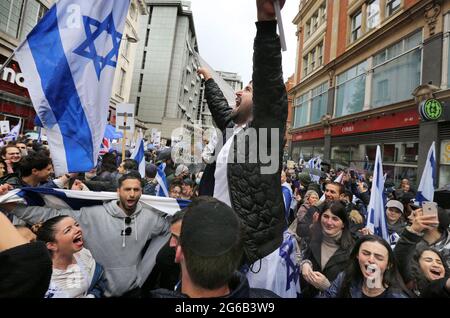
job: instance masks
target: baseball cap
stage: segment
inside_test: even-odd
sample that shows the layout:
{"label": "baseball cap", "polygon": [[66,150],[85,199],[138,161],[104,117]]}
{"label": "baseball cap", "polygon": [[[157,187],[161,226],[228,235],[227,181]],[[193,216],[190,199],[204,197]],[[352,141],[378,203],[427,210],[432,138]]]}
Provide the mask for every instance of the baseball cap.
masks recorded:
{"label": "baseball cap", "polygon": [[180,243],[182,248],[191,250],[193,254],[204,257],[215,257],[223,255],[239,244],[241,244],[241,227],[240,222],[233,209],[224,203],[214,198],[198,197],[189,206],[183,219],[180,238]]}
{"label": "baseball cap", "polygon": [[389,200],[386,205],[386,208],[396,208],[400,210],[402,214],[404,211],[404,206],[400,201],[394,200]]}

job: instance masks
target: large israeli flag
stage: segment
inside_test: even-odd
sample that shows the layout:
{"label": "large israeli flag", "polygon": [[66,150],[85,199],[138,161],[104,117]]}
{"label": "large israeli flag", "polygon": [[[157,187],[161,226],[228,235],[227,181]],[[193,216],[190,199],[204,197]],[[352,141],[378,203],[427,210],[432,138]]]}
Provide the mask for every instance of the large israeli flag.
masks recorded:
{"label": "large israeli flag", "polygon": [[371,191],[370,201],[368,207],[367,227],[375,234],[389,242],[389,235],[387,229],[385,211],[384,183],[382,162],[380,146],[377,146],[376,156],[375,160],[374,169],[373,179]]}
{"label": "large israeli flag", "polygon": [[36,112],[46,131],[56,174],[60,175],[66,172],[85,172],[95,167],[107,120],[109,103],[124,25],[129,5],[129,0],[97,0],[93,1],[77,0],[60,0],[53,6],[28,35],[26,39],[15,52],[26,79],[26,83]]}
{"label": "large israeli flag", "polygon": [[421,203],[425,201],[433,202],[434,198],[434,194],[436,181],[436,159],[435,142],[433,142],[429,150],[425,167],[422,174],[416,197],[416,202]]}
{"label": "large israeli flag", "polygon": [[[79,191],[52,188],[36,187],[29,187],[31,188],[14,189],[5,194],[0,197],[0,203],[15,202],[23,202],[31,206],[45,206],[53,208],[70,208],[76,210],[89,206],[102,205],[104,202],[118,199],[117,192],[111,192]],[[173,215],[178,211],[186,207],[190,202],[189,200],[177,199],[145,195],[140,196],[140,203],[144,206],[156,209],[169,215]]]}

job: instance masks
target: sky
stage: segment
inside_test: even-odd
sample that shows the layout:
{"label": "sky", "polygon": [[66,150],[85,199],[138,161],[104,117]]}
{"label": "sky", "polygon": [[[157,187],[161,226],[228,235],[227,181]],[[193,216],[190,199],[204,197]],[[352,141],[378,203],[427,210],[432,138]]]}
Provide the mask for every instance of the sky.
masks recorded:
{"label": "sky", "polygon": [[[190,0],[194,18],[194,22],[200,54],[213,69],[223,71],[239,73],[245,86],[251,79],[252,71],[253,40],[256,33],[255,20],[256,22],[256,0]],[[297,13],[300,0],[287,0],[282,10],[282,19],[286,41],[287,51],[283,53],[283,76],[285,81],[295,72],[296,46],[296,27],[292,22]]]}

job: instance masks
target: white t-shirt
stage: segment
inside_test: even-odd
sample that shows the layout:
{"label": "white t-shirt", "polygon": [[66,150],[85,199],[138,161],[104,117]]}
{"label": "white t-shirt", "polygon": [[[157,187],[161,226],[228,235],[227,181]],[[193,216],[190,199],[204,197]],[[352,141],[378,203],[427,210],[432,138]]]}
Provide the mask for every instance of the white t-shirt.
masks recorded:
{"label": "white t-shirt", "polygon": [[233,136],[228,139],[225,144],[220,151],[217,157],[216,164],[215,174],[214,175],[215,179],[214,192],[213,197],[225,203],[232,208],[229,192],[227,174],[227,166],[230,149],[233,143],[234,136],[240,132],[245,126],[235,126],[234,129]]}
{"label": "white t-shirt", "polygon": [[88,295],[87,292],[91,283],[95,269],[95,261],[88,249],[84,248],[79,252],[74,254],[77,263],[68,266],[66,270],[62,270],[54,268],[52,274],[49,288],[45,294],[45,298],[93,298],[93,295]]}

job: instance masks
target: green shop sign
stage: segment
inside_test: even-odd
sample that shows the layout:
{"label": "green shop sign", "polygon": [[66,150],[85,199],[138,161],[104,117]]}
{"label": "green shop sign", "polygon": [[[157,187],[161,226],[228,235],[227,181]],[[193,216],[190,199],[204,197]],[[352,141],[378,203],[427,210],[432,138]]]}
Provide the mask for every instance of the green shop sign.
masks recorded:
{"label": "green shop sign", "polygon": [[438,120],[442,116],[443,110],[443,106],[441,102],[435,99],[429,99],[423,102],[422,102],[419,108],[419,112],[422,119],[427,120]]}

